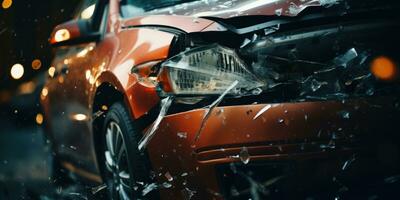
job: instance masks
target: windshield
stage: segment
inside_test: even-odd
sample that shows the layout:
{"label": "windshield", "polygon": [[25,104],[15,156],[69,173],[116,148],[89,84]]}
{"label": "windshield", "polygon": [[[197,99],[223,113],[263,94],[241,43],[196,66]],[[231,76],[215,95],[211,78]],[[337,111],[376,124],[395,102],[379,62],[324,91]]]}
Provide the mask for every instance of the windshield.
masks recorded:
{"label": "windshield", "polygon": [[385,7],[389,2],[393,4],[400,4],[397,0],[384,0],[384,4],[382,0],[296,0],[213,0],[125,0],[126,2],[122,4],[122,13],[123,17],[132,17],[140,15],[178,15],[202,17],[206,16],[208,17],[229,18],[248,15],[283,16],[295,17],[311,7],[320,7],[335,12],[337,11],[343,14],[350,10],[354,10],[366,8],[370,8]]}
{"label": "windshield", "polygon": [[122,16],[126,18],[127,17],[131,17],[141,15],[143,15],[145,12],[150,11],[157,9],[169,7],[193,1],[195,0],[126,0],[122,2],[121,7]]}

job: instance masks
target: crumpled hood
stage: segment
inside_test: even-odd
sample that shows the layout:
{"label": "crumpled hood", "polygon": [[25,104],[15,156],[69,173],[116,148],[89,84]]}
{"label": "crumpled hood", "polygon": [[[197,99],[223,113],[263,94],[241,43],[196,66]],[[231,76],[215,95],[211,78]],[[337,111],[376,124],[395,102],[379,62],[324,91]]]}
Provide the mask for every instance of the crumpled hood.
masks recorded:
{"label": "crumpled hood", "polygon": [[270,15],[295,16],[308,7],[319,6],[329,7],[333,5],[338,4],[341,0],[203,0],[201,1],[197,1],[181,4],[171,7],[163,8],[148,12],[149,15],[157,14],[180,15],[200,17],[213,17],[226,18],[251,15]]}

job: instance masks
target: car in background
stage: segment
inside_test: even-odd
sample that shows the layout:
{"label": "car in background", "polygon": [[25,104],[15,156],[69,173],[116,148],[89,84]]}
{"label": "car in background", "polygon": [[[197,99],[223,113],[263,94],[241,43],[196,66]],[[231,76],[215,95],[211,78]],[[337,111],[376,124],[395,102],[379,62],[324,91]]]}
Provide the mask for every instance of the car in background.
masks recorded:
{"label": "car in background", "polygon": [[400,107],[398,70],[400,43],[398,1],[354,0],[245,0],[241,1],[213,0],[194,1],[190,0],[84,0],[73,20],[55,27],[50,39],[55,57],[49,70],[49,77],[40,95],[45,120],[44,125],[54,153],[54,182],[73,177],[89,181],[107,191],[107,198],[114,199],[274,199],[340,198],[352,194],[359,194],[366,198],[377,194],[365,190],[369,183],[396,183],[399,171],[399,127]]}

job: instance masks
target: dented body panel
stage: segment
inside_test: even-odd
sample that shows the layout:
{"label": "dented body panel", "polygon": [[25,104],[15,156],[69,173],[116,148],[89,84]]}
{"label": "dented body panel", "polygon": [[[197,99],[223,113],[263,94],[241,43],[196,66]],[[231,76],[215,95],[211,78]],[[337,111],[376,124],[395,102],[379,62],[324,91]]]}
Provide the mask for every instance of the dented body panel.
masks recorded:
{"label": "dented body panel", "polygon": [[[233,178],[242,177],[252,185],[251,177],[231,172],[240,167],[258,167],[278,163],[274,168],[284,169],[287,162],[294,163],[295,169],[289,167],[286,171],[297,172],[295,181],[305,179],[308,185],[318,185],[318,180],[308,180],[308,174],[318,177],[330,177],[340,172],[343,161],[349,160],[355,153],[376,155],[385,145],[397,144],[400,114],[398,90],[384,90],[398,87],[398,79],[374,85],[377,80],[369,71],[369,63],[378,53],[386,55],[398,63],[397,49],[398,38],[390,37],[377,41],[383,32],[393,31],[390,36],[397,35],[400,26],[375,20],[349,20],[344,23],[337,22],[335,18],[321,22],[314,20],[297,22],[294,17],[310,7],[330,7],[336,5],[338,1],[211,1],[195,1],[176,8],[170,13],[171,7],[152,11],[132,18],[121,18],[119,0],[110,0],[103,34],[100,41],[75,45],[57,47],[52,65],[54,72],[49,78],[41,95],[41,102],[44,108],[48,137],[52,142],[55,152],[66,168],[96,183],[102,182],[99,166],[99,156],[96,147],[103,127],[97,123],[116,100],[123,102],[129,110],[133,121],[143,126],[141,135],[151,135],[140,150],[147,152],[158,184],[169,182],[174,186],[170,188],[159,188],[162,199],[222,199],[237,198],[230,192]],[[227,91],[219,96],[195,96],[201,101],[193,103],[183,103],[185,99],[179,96],[163,96],[157,83],[161,79],[151,79],[132,70],[148,65],[157,68],[174,56],[181,56],[192,48],[207,46],[221,46],[232,49],[232,55],[243,59],[243,64],[266,85],[257,92],[244,95],[230,96]],[[264,20],[261,15],[273,17],[283,16],[286,24],[297,23],[301,25],[280,27],[281,20]],[[320,172],[312,163],[321,161],[321,166],[329,166],[327,171]],[[283,175],[271,172],[275,177],[267,177],[266,181],[283,179]],[[235,27],[236,20],[250,26]],[[234,25],[219,23],[225,20],[232,20]],[[389,160],[394,159],[388,152],[384,157]],[[251,19],[262,20],[255,25]],[[367,40],[368,45],[357,45]],[[344,84],[335,84],[345,78]],[[167,100],[168,106],[163,105],[162,100]],[[262,168],[263,174],[270,169]],[[234,31],[243,28],[246,32]],[[374,48],[361,49],[369,45]],[[114,91],[110,95],[103,91]],[[370,36],[364,33],[375,32]],[[249,190],[242,193],[248,196]],[[369,25],[375,23],[383,26]],[[184,109],[175,109],[180,106]]]}

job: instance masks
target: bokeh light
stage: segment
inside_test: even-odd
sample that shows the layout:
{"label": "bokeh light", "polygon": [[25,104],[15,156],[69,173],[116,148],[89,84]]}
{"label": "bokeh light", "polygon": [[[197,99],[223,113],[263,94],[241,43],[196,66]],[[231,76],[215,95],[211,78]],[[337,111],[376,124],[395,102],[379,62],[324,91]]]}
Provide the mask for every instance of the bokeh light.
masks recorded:
{"label": "bokeh light", "polygon": [[13,3],[12,0],[3,0],[2,3],[2,7],[3,9],[7,9],[11,7],[12,3]]}
{"label": "bokeh light", "polygon": [[95,4],[92,4],[92,5],[83,10],[81,14],[81,18],[83,19],[87,19],[91,18],[94,12],[95,8]]}
{"label": "bokeh light", "polygon": [[374,59],[371,64],[371,68],[370,68],[373,75],[377,78],[383,80],[393,80],[397,75],[397,68],[394,62],[389,58],[384,56],[381,56]]}
{"label": "bokeh light", "polygon": [[24,74],[24,68],[21,64],[17,63],[18,64],[14,64],[11,69],[10,74],[13,79],[20,79]]}
{"label": "bokeh light", "polygon": [[45,97],[48,95],[48,89],[45,87],[44,87],[41,92],[41,94],[44,98]]}
{"label": "bokeh light", "polygon": [[57,30],[54,36],[55,41],[58,42],[66,41],[66,40],[70,39],[70,32],[66,29],[59,29],[61,30]]}
{"label": "bokeh light", "polygon": [[48,73],[50,77],[53,77],[55,72],[55,67],[51,66],[53,67],[51,67],[48,69]]}
{"label": "bokeh light", "polygon": [[31,65],[32,67],[32,69],[36,70],[40,69],[42,64],[40,60],[38,59],[34,59],[36,60],[33,60]]}
{"label": "bokeh light", "polygon": [[35,119],[37,124],[40,125],[43,123],[43,115],[40,113],[37,114]]}
{"label": "bokeh light", "polygon": [[75,114],[71,115],[71,119],[73,120],[80,121],[84,121],[88,119],[88,116],[84,114],[80,113]]}

